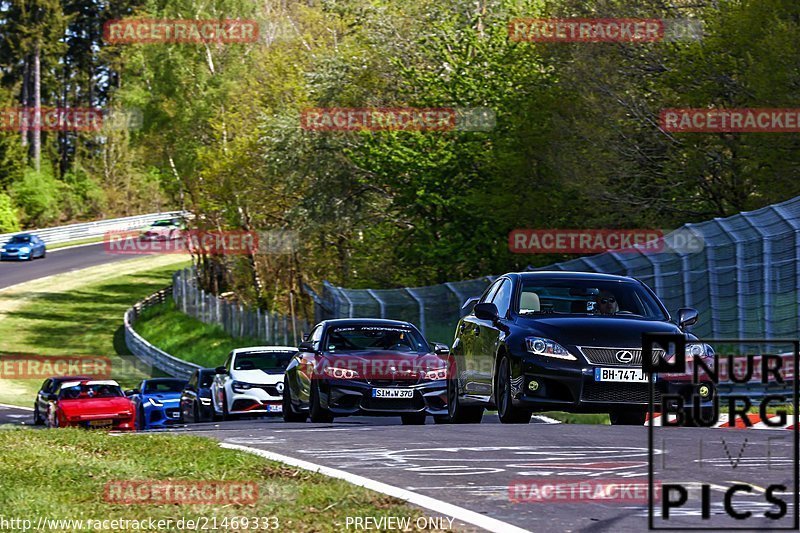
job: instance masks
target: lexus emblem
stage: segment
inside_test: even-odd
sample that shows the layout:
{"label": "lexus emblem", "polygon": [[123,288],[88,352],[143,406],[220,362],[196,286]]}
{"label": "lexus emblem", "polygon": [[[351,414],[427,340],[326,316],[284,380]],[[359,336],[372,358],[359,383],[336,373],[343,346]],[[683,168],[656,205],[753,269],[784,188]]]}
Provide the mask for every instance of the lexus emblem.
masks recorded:
{"label": "lexus emblem", "polygon": [[276,385],[276,389],[279,393],[283,393],[284,389],[284,383],[282,382],[278,382]]}
{"label": "lexus emblem", "polygon": [[634,356],[632,352],[627,350],[621,350],[616,353],[616,357],[619,362],[624,363],[630,363],[633,359]]}

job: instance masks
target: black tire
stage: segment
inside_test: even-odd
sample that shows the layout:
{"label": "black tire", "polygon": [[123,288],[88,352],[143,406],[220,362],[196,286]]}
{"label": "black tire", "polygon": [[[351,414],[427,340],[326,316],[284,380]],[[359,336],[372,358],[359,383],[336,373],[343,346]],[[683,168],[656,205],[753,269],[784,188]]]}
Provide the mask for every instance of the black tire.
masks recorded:
{"label": "black tire", "polygon": [[145,415],[143,407],[140,405],[137,410],[136,420],[135,421],[135,425],[137,430],[141,431],[145,429]]}
{"label": "black tire", "polygon": [[202,420],[200,414],[200,408],[197,401],[193,401],[193,421],[194,423],[198,423],[202,422]]}
{"label": "black tire", "polygon": [[39,409],[38,402],[36,402],[34,408],[34,415],[33,413],[34,421],[34,425],[39,426],[43,425],[44,423],[44,419],[42,419]]}
{"label": "black tire", "polygon": [[409,413],[401,415],[402,425],[424,425],[426,420],[426,413]]}
{"label": "black tire", "polygon": [[451,422],[450,417],[449,415],[434,415],[433,418],[435,424],[448,424]]}
{"label": "black tire", "polygon": [[642,409],[631,408],[624,410],[614,410],[609,414],[611,425],[633,425],[644,426],[646,419],[647,411]]}
{"label": "black tire", "polygon": [[46,250],[43,250],[41,257],[43,260],[46,256]]}
{"label": "black tire", "polygon": [[452,376],[447,380],[448,416],[449,422],[456,424],[480,423],[482,419],[484,411],[484,406],[466,406],[462,405],[459,399],[458,390],[457,371],[454,371]]}
{"label": "black tire", "polygon": [[511,393],[511,377],[510,362],[507,356],[503,355],[498,364],[495,380],[495,400],[497,405],[498,415],[502,423],[511,424],[529,424],[532,415],[531,411],[513,405]]}
{"label": "black tire", "polygon": [[291,396],[291,391],[288,380],[288,376],[284,376],[284,386],[282,404],[282,414],[284,422],[307,422],[308,414],[304,412],[295,412]]}
{"label": "black tire", "polygon": [[222,414],[221,418],[224,422],[232,419],[232,417],[228,409],[227,395],[223,390],[222,399]]}
{"label": "black tire", "polygon": [[319,398],[319,384],[312,380],[310,397],[310,421],[316,423],[328,423],[332,422],[334,417],[330,411],[322,407]]}

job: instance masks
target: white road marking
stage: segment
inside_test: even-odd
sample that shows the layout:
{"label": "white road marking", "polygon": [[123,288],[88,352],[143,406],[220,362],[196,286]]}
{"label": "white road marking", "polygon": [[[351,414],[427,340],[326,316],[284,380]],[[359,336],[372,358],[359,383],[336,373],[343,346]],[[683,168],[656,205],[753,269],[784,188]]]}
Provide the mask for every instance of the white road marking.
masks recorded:
{"label": "white road marking", "polygon": [[494,533],[530,533],[529,531],[500,520],[439,500],[384,483],[344,471],[264,450],[237,445],[221,443],[220,446],[227,449],[233,449],[255,454],[270,460],[281,462],[295,467],[319,473],[334,478],[343,480],[353,484],[403,500],[409,503],[484,529]]}
{"label": "white road marking", "polygon": [[34,411],[34,409],[33,408],[20,406],[5,404],[0,403],[0,407],[5,408],[17,409],[21,410],[30,411]]}

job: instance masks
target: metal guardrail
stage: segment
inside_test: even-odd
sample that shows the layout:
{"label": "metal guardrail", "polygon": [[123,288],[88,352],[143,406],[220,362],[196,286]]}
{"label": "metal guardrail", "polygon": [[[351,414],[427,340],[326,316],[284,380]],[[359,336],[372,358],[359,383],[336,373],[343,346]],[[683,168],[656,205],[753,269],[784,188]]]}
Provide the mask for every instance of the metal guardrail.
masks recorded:
{"label": "metal guardrail", "polygon": [[124,325],[125,343],[131,353],[148,364],[160,370],[173,377],[188,379],[193,371],[200,368],[200,366],[177,358],[152,345],[133,329],[133,325],[143,310],[166,301],[172,295],[172,285],[157,292],[135,304],[124,313]]}
{"label": "metal guardrail", "polygon": [[0,234],[0,243],[6,242],[14,235],[25,233],[37,234],[46,244],[54,244],[68,242],[101,236],[105,233],[111,231],[127,231],[139,229],[161,219],[182,216],[186,214],[181,211],[169,211],[171,212],[156,213],[76,224],[50,228],[36,229],[4,234]]}

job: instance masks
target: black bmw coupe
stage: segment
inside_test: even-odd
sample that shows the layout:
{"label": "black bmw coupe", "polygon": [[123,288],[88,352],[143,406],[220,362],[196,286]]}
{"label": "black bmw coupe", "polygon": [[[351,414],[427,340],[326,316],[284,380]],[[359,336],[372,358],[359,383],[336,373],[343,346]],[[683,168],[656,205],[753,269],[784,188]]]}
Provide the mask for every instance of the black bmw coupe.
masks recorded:
{"label": "black bmw coupe", "polygon": [[[499,277],[481,297],[467,302],[471,312],[458,322],[452,349],[453,367],[448,377],[448,411],[453,423],[479,423],[486,408],[496,407],[502,423],[528,423],[534,411],[557,411],[609,413],[612,424],[644,424],[649,396],[647,377],[642,370],[642,334],[657,332],[687,334],[687,352],[695,356],[710,356],[711,348],[683,330],[697,321],[698,313],[692,308],[679,309],[675,322],[653,291],[639,280],[623,276],[578,272],[541,272],[509,273]],[[656,380],[656,389],[665,389],[667,385]]]}
{"label": "black bmw coupe", "polygon": [[377,319],[337,319],[324,321],[316,325],[303,343],[285,371],[283,399],[283,417],[288,422],[301,422],[310,417],[312,422],[330,422],[335,417],[354,415],[400,416],[403,423],[413,425],[424,424],[427,416],[432,416],[436,423],[448,422],[446,402],[446,380],[449,350],[447,346],[428,342],[413,324],[400,321]]}

